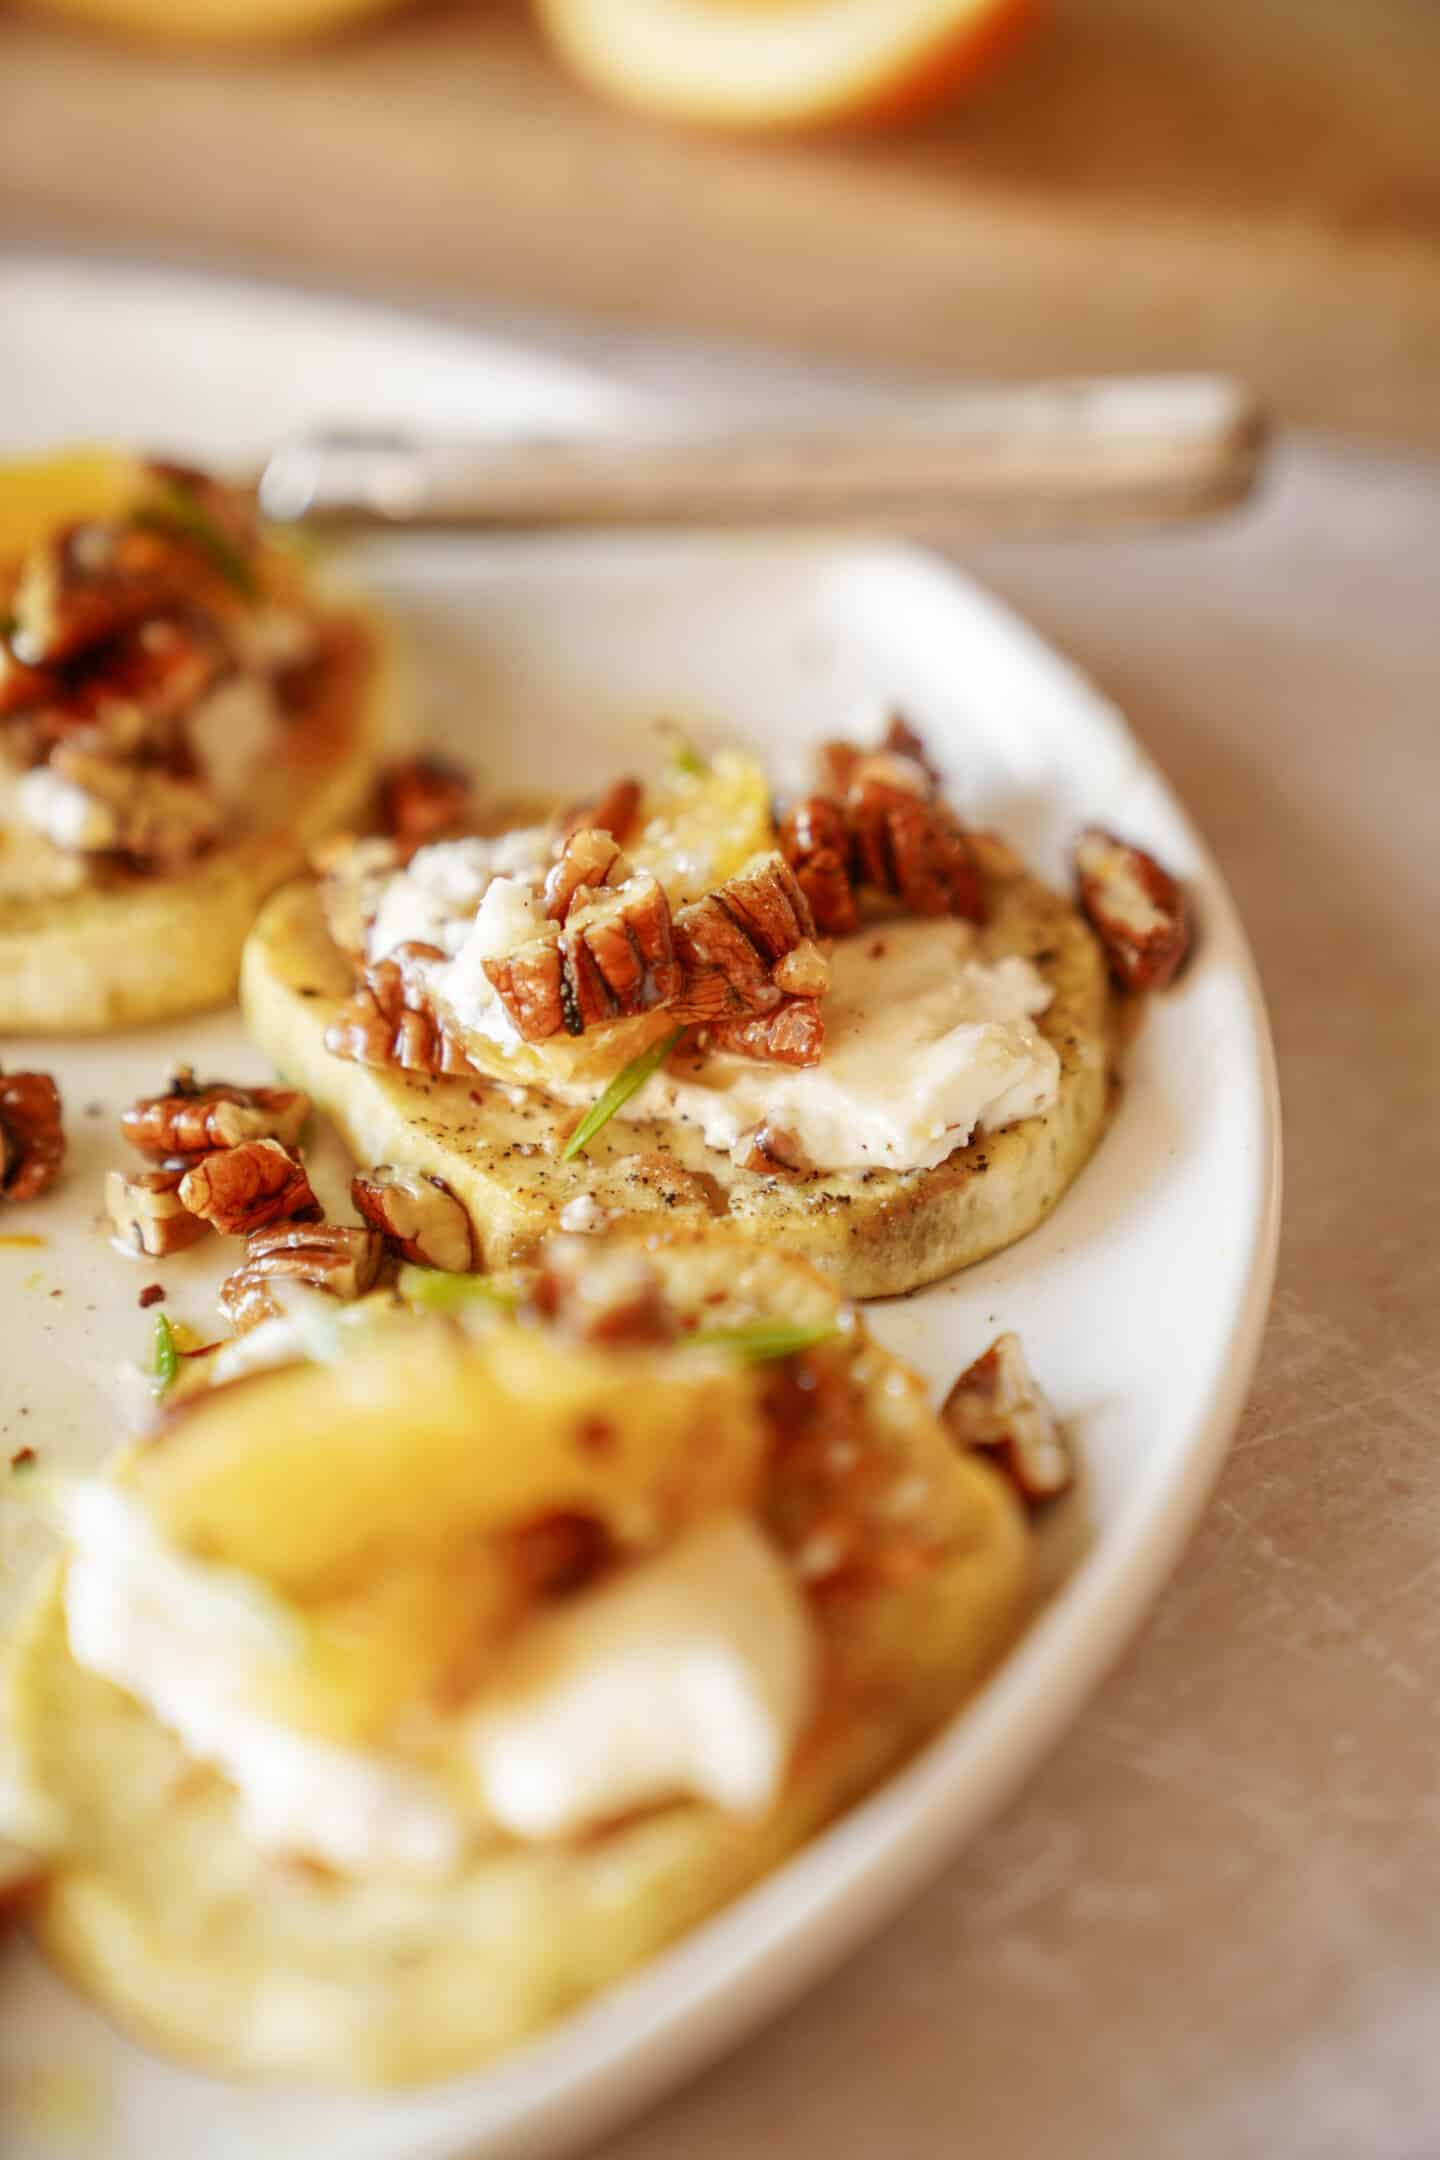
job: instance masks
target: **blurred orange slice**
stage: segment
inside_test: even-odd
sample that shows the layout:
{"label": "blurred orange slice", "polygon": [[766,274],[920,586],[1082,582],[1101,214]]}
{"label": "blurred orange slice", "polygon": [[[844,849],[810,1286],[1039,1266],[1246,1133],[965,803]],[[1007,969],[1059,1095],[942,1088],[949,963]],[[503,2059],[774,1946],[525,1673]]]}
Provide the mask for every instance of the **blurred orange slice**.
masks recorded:
{"label": "blurred orange slice", "polygon": [[674,119],[735,128],[800,127],[850,119],[883,122],[907,116],[942,101],[986,72],[1040,18],[1045,0],[537,0],[540,17],[559,53],[587,83],[616,99]]}
{"label": "blurred orange slice", "polygon": [[81,522],[111,520],[125,515],[142,493],[147,480],[142,464],[123,451],[98,446],[80,448],[29,459],[0,462],[0,562],[23,555],[55,529]]}
{"label": "blurred orange slice", "polygon": [[24,0],[31,11],[61,16],[119,34],[182,45],[237,45],[314,37],[399,4],[397,0]]}

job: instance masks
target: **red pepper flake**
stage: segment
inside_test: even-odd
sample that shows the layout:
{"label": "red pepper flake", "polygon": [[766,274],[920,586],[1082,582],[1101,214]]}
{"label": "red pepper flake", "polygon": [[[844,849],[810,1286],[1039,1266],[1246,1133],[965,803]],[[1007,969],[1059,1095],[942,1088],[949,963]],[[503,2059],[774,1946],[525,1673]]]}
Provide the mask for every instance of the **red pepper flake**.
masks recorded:
{"label": "red pepper flake", "polygon": [[141,1309],[146,1309],[162,1301],[165,1296],[164,1286],[159,1283],[153,1283],[144,1287],[139,1293],[137,1302]]}
{"label": "red pepper flake", "polygon": [[36,1459],[36,1452],[34,1448],[28,1445],[21,1448],[10,1456],[10,1466],[12,1470],[25,1468],[34,1463]]}

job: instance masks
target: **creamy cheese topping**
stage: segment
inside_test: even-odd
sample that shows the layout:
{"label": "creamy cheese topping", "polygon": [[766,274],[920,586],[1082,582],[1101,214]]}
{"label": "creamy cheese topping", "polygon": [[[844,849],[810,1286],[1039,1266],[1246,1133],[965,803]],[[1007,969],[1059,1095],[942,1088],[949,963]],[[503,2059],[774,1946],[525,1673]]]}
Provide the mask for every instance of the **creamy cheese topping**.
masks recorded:
{"label": "creamy cheese topping", "polygon": [[412,941],[433,944],[450,956],[456,956],[478,927],[477,913],[493,882],[500,879],[539,889],[549,863],[548,833],[544,827],[524,828],[493,838],[471,837],[420,848],[405,868],[387,883],[366,943],[371,962],[385,958],[401,944]]}
{"label": "creamy cheese topping", "polygon": [[242,673],[227,678],[197,702],[190,714],[186,731],[206,778],[227,811],[242,810],[249,802],[254,782],[264,760],[272,754],[281,715],[269,682]]}
{"label": "creamy cheese topping", "polygon": [[777,1553],[748,1519],[729,1515],[699,1527],[656,1559],[531,1624],[466,1725],[465,1746],[486,1811],[518,1838],[560,1837],[660,1800],[688,1794],[740,1814],[760,1814],[773,1800],[815,1697],[817,1655],[813,1628],[802,1596]]}
{"label": "creamy cheese topping", "polygon": [[[774,1796],[814,1697],[816,1653],[810,1616],[781,1559],[749,1521],[730,1516],[706,1525],[658,1557],[534,1620],[487,1688],[456,1714],[448,1738],[470,1770],[482,1818],[523,1838],[569,1834],[653,1801],[696,1795],[741,1813],[762,1810]],[[344,1870],[445,1873],[461,1855],[468,1825],[438,1777],[402,1758],[319,1740],[254,1708],[278,1662],[304,1655],[304,1624],[252,1581],[180,1556],[157,1536],[143,1511],[122,1491],[96,1480],[73,1489],[65,1511],[73,1548],[64,1591],[71,1648],[76,1660],[142,1700],[193,1756],[218,1766],[238,1789],[246,1833],[268,1849],[310,1853]]]}
{"label": "creamy cheese topping", "polygon": [[75,1549],[66,1577],[66,1616],[75,1660],[141,1699],[194,1756],[220,1766],[238,1788],[246,1829],[256,1842],[275,1849],[308,1852],[341,1868],[402,1868],[436,1873],[453,1864],[462,1843],[462,1826],[436,1785],[420,1771],[398,1761],[316,1740],[256,1712],[251,1706],[257,1685],[278,1659],[295,1653],[255,1585],[242,1586],[173,1552],[155,1535],[142,1511],[113,1488],[97,1481],[79,1487],[66,1511]]}
{"label": "creamy cheese topping", "polygon": [[946,919],[894,923],[836,942],[832,953],[832,988],[824,1003],[827,1042],[819,1065],[794,1069],[726,1055],[673,1059],[621,1111],[619,1116],[676,1119],[697,1126],[708,1145],[744,1157],[753,1128],[766,1122],[792,1133],[809,1165],[823,1170],[913,1170],[936,1165],[978,1129],[995,1129],[1051,1107],[1058,1092],[1059,1056],[1033,1023],[1051,1002],[1051,991],[1031,962],[1014,955],[989,963],[976,959],[976,934],[968,925]]}
{"label": "creamy cheese topping", "polygon": [[436,992],[462,1030],[482,1036],[508,1052],[523,1040],[485,973],[484,961],[501,958],[544,931],[547,926],[541,899],[532,885],[510,875],[496,875],[486,890],[471,928],[449,964],[435,969],[431,978]]}
{"label": "creamy cheese topping", "polygon": [[114,809],[68,779],[42,765],[25,773],[16,786],[15,799],[20,815],[35,829],[59,849],[80,852],[102,851],[115,845],[119,826]]}
{"label": "creamy cheese topping", "polygon": [[[1059,1055],[1034,1024],[1052,997],[1036,967],[1018,955],[983,961],[973,927],[950,919],[892,922],[835,942],[831,990],[824,1002],[827,1042],[819,1065],[796,1069],[723,1054],[674,1057],[619,1113],[622,1119],[676,1121],[696,1127],[708,1146],[745,1160],[755,1128],[766,1123],[791,1133],[807,1164],[820,1171],[913,1170],[934,1166],[973,1136],[1050,1108],[1058,1094]],[[458,1032],[512,1055],[522,1043],[483,966],[547,930],[539,889],[545,871],[546,830],[537,826],[493,840],[470,839],[423,848],[386,888],[369,937],[369,957],[376,961],[409,939],[436,945],[448,958],[430,971],[430,985]],[[579,1106],[593,1100],[594,1082],[563,1082],[557,1074],[545,1084],[556,1099]]]}

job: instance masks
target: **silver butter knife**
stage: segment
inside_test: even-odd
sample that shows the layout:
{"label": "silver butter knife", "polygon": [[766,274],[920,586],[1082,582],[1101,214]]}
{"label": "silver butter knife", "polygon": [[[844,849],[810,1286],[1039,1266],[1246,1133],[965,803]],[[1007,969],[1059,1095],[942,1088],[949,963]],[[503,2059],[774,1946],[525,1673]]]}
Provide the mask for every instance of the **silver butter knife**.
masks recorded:
{"label": "silver butter knife", "polygon": [[271,519],[347,527],[507,529],[768,524],[1062,527],[1124,520],[1192,518],[1243,500],[1255,482],[1265,438],[1264,418],[1246,387],[1224,376],[1179,374],[976,386],[909,396],[902,405],[808,425],[709,421],[594,434],[504,436],[451,444],[347,430],[321,430],[289,440],[273,451],[260,480],[261,507]]}

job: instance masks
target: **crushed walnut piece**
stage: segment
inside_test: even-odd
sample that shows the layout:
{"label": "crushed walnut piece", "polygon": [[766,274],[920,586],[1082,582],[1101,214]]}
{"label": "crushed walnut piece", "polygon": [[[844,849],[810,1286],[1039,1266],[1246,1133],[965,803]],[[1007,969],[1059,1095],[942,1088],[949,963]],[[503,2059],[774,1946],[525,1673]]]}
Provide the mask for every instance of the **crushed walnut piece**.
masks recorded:
{"label": "crushed walnut piece", "polygon": [[444,957],[438,948],[415,941],[399,945],[387,958],[362,968],[353,995],[325,1031],[325,1047],[334,1055],[376,1069],[391,1067],[427,1076],[472,1075],[476,1069],[456,1039],[429,1006],[420,972],[426,964]]}
{"label": "crushed walnut piece", "polygon": [[578,1236],[562,1235],[547,1240],[531,1296],[535,1309],[576,1340],[591,1343],[662,1343],[674,1338],[677,1324],[655,1270],[639,1248],[623,1244],[599,1244]]}
{"label": "crushed walnut piece", "polygon": [[384,1164],[355,1174],[350,1191],[357,1212],[406,1260],[452,1273],[466,1273],[474,1266],[474,1242],[470,1222],[464,1208],[442,1179]]}
{"label": "crushed walnut piece", "polygon": [[380,819],[385,832],[406,852],[463,829],[472,810],[473,799],[471,777],[462,767],[437,755],[419,755],[387,768],[381,779],[379,793]]}
{"label": "crushed walnut piece", "polygon": [[182,1176],[178,1190],[183,1205],[225,1235],[247,1235],[273,1222],[320,1213],[303,1163],[276,1139],[250,1140],[205,1156]]}
{"label": "crushed walnut piece", "polygon": [[303,1224],[290,1222],[257,1231],[249,1237],[245,1261],[220,1285],[220,1307],[237,1333],[243,1333],[269,1319],[280,1317],[284,1306],[277,1294],[287,1284],[322,1292],[342,1302],[351,1302],[365,1294],[376,1281],[384,1249],[382,1237],[375,1230],[323,1223]]}
{"label": "crushed walnut piece", "polygon": [[122,1114],[121,1127],[125,1139],[138,1151],[158,1159],[204,1154],[260,1138],[273,1138],[289,1149],[296,1145],[310,1109],[310,1098],[301,1091],[266,1087],[247,1088],[224,1082],[198,1083],[190,1066],[173,1067],[163,1094],[138,1100]]}
{"label": "crushed walnut piece", "polygon": [[187,1248],[206,1234],[209,1225],[186,1207],[178,1192],[186,1171],[181,1168],[147,1170],[131,1178],[119,1170],[108,1172],[105,1184],[105,1203],[117,1240],[138,1255],[159,1258]]}
{"label": "crushed walnut piece", "polygon": [[1114,975],[1124,988],[1135,992],[1162,989],[1172,981],[1186,957],[1190,941],[1188,911],[1181,885],[1152,855],[1099,826],[1081,831],[1073,854],[1080,907],[1099,937]]}
{"label": "crushed walnut piece", "polygon": [[0,1076],[0,1200],[27,1201],[41,1196],[54,1182],[64,1157],[65,1145],[61,1096],[53,1078],[47,1074],[24,1072]]}
{"label": "crushed walnut piece", "polygon": [[1003,1333],[956,1380],[942,1407],[941,1417],[959,1446],[989,1455],[1029,1504],[1051,1499],[1066,1491],[1074,1480],[1072,1453],[1053,1411],[1032,1377],[1018,1335]]}

